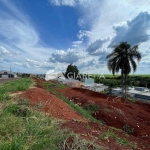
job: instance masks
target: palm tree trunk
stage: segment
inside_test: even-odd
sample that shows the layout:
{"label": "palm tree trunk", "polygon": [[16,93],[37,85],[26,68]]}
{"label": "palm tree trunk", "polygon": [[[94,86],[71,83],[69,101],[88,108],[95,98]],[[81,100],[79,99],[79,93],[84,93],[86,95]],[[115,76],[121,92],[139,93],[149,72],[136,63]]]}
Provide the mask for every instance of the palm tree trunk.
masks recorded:
{"label": "palm tree trunk", "polygon": [[127,97],[127,74],[125,74],[125,100]]}
{"label": "palm tree trunk", "polygon": [[122,90],[122,97],[124,97],[124,79],[123,72],[123,68],[121,71],[121,78]]}

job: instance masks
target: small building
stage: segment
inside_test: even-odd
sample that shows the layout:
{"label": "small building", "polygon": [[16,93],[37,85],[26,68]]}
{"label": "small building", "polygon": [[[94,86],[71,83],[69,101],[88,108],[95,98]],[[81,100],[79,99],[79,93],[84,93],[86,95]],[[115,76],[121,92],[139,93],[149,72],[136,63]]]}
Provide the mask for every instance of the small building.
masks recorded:
{"label": "small building", "polygon": [[9,78],[13,78],[17,77],[17,75],[13,73],[11,72],[13,71],[7,71],[3,70],[5,71],[0,71],[0,78],[4,78],[2,79]]}
{"label": "small building", "polygon": [[[143,87],[132,87],[134,88],[128,87],[127,92],[128,96],[138,100],[148,100],[150,103],[150,92],[147,88]],[[119,88],[114,89],[116,88],[112,89],[112,93],[115,95],[121,95],[122,91],[122,90],[123,89]]]}
{"label": "small building", "polygon": [[150,100],[150,93],[148,89],[143,87],[135,87],[135,88],[128,91],[128,94],[132,97],[137,98],[143,100]]}

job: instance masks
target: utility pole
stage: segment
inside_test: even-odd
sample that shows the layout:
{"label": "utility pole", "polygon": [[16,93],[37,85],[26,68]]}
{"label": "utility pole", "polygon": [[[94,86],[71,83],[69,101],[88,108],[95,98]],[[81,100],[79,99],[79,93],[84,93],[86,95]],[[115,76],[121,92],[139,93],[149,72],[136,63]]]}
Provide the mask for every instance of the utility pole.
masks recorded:
{"label": "utility pole", "polygon": [[11,64],[10,66],[10,79],[11,77]]}

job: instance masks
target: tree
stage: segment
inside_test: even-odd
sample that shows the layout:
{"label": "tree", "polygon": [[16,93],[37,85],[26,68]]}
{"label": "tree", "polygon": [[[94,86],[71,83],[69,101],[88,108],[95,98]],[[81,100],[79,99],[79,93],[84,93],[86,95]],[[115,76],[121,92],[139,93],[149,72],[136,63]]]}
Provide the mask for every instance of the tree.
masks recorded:
{"label": "tree", "polygon": [[115,83],[114,82],[110,82],[108,85],[108,89],[106,90],[108,90],[108,94],[111,95],[112,95],[112,90],[115,86]]}
{"label": "tree", "polygon": [[76,79],[78,75],[79,71],[77,67],[78,66],[72,65],[74,64],[69,64],[66,70],[65,75],[66,78],[75,78]]}
{"label": "tree", "polygon": [[131,45],[126,42],[122,42],[118,45],[113,47],[115,48],[114,49],[111,54],[107,55],[108,62],[107,65],[110,72],[111,70],[113,75],[115,75],[115,73],[118,73],[121,69],[121,75],[122,91],[122,96],[126,98],[127,82],[127,77],[128,75],[131,71],[132,68],[134,72],[136,71],[137,67],[135,60],[136,58],[138,62],[139,61],[141,60],[141,55],[139,51],[138,50],[138,45],[131,47]]}

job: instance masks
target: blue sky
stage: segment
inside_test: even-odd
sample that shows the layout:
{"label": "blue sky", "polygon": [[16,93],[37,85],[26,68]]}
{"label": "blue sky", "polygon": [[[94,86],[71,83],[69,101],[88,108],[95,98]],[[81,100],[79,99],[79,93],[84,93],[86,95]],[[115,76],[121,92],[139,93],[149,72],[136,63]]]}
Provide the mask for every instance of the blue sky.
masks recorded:
{"label": "blue sky", "polygon": [[118,1],[114,0],[0,0],[0,70],[7,70],[11,67],[13,71],[36,73],[45,73],[49,70],[61,71],[65,71],[68,64],[72,63],[78,66],[81,73],[101,73],[106,74],[110,73],[107,68],[106,55],[112,52],[112,46],[118,44],[123,41],[126,41],[132,45],[139,45],[139,50],[142,55],[142,60],[138,65],[137,74],[150,74],[150,6],[149,8],[150,0],[143,1],[139,0],[122,0]]}

